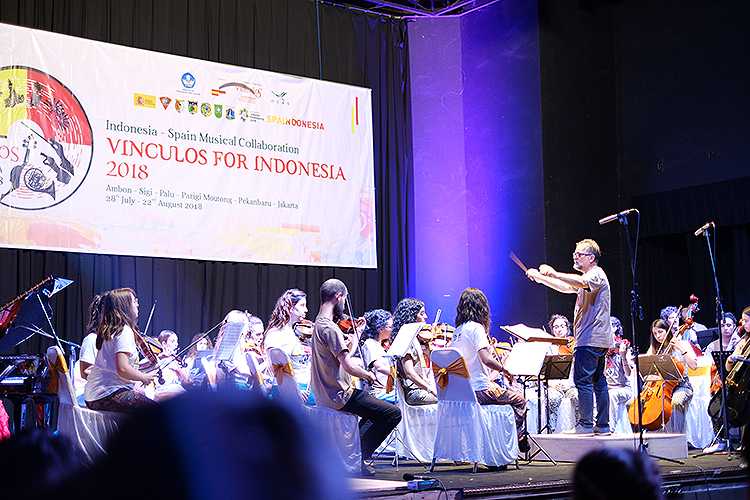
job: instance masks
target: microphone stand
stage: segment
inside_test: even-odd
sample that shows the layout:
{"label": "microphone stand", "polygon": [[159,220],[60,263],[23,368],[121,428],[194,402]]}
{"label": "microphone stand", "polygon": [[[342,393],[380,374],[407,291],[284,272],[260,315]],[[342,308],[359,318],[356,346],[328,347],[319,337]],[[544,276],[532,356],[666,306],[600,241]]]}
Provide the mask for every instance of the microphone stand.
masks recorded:
{"label": "microphone stand", "polygon": [[635,234],[635,242],[632,241],[627,214],[622,213],[618,214],[617,219],[621,226],[627,245],[631,276],[632,287],[630,293],[631,300],[630,309],[630,319],[632,338],[632,351],[634,358],[636,374],[636,397],[634,402],[637,406],[637,413],[639,438],[638,451],[655,458],[678,464],[684,464],[680,461],[650,454],[648,450],[648,444],[644,441],[643,414],[643,406],[641,398],[643,383],[640,375],[639,352],[639,345],[636,324],[636,319],[643,320],[643,312],[638,291],[637,270],[637,255],[640,226],[640,214],[639,210],[633,210],[637,218]]}
{"label": "microphone stand", "polygon": [[[721,329],[721,323],[724,317],[724,311],[721,299],[718,279],[715,253],[716,243],[716,231],[714,225],[713,232],[713,246],[708,234],[712,227],[708,225],[703,232],[703,234],[707,247],[712,270],[713,282],[716,295],[716,302],[715,313],[719,336],[718,336],[720,352],[724,352],[723,337]],[[730,454],[730,459],[732,450],[729,438],[729,430],[728,417],[726,405],[727,397],[725,381],[726,381],[726,368],[724,362],[720,362],[718,368],[721,381],[721,391],[722,397],[721,402],[722,424],[722,428],[717,438],[717,443],[724,443],[726,449]],[[698,456],[710,455],[719,452],[719,450],[712,452],[702,453]]]}

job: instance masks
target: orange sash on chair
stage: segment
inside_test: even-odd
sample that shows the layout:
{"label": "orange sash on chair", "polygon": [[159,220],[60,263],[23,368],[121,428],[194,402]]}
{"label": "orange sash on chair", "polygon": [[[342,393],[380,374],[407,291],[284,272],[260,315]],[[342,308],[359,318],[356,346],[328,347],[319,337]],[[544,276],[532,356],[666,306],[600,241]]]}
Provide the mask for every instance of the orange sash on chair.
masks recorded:
{"label": "orange sash on chair", "polygon": [[393,390],[395,381],[397,375],[396,368],[393,366],[390,367],[390,372],[387,379],[385,390],[386,393],[390,393]]}
{"label": "orange sash on chair", "polygon": [[278,383],[283,375],[286,374],[294,379],[294,375],[292,367],[290,363],[283,363],[281,364],[272,364],[272,370],[274,377]]}
{"label": "orange sash on chair", "polygon": [[435,376],[436,382],[439,387],[444,390],[448,384],[448,375],[451,374],[467,378],[470,376],[463,358],[459,358],[446,367],[441,367],[433,362],[432,365],[432,369]]}
{"label": "orange sash on chair", "polygon": [[55,349],[55,359],[53,363],[50,363],[48,356],[47,360],[50,370],[50,375],[48,387],[48,392],[52,394],[57,394],[60,381],[60,374],[67,377],[68,369],[65,357],[60,355],[59,349]]}

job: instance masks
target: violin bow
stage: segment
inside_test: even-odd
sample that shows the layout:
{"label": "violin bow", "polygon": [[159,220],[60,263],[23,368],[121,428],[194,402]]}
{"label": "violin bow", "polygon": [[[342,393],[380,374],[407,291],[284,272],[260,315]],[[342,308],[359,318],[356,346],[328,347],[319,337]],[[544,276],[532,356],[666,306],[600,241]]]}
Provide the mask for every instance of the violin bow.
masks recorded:
{"label": "violin bow", "polygon": [[157,301],[156,302],[156,298],[154,301],[148,317],[146,325],[144,330],[143,335],[146,336],[154,313]]}

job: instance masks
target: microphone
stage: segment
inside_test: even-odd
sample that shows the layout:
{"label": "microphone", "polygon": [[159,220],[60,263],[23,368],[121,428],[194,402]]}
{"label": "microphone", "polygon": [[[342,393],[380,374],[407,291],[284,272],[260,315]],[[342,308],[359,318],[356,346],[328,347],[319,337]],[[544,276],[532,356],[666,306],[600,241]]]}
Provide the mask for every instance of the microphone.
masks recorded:
{"label": "microphone", "polygon": [[703,235],[704,232],[710,228],[715,228],[715,223],[712,221],[710,221],[705,224],[696,230],[694,233],[695,236],[699,236]]}
{"label": "microphone", "polygon": [[435,478],[430,476],[422,475],[417,475],[409,473],[404,473],[402,477],[404,481],[421,480],[434,480]]}
{"label": "microphone", "polygon": [[603,218],[599,219],[598,224],[603,225],[619,219],[621,217],[629,215],[630,213],[637,212],[637,209],[632,208],[620,212],[615,214],[610,215]]}

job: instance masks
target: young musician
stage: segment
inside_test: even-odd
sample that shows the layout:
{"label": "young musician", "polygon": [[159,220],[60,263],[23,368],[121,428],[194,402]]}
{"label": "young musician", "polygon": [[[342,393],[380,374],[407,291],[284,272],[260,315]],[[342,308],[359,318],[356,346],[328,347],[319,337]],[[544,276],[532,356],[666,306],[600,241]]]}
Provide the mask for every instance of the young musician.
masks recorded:
{"label": "young musician", "polygon": [[294,377],[308,404],[314,404],[314,399],[310,390],[310,368],[311,364],[309,351],[303,345],[293,330],[293,325],[305,317],[308,311],[305,292],[297,289],[288,289],[279,297],[269,320],[264,337],[263,346],[264,351],[273,348],[278,348],[285,352],[289,358],[294,372]]}
{"label": "young musician", "polygon": [[685,426],[685,414],[693,395],[693,390],[688,377],[688,369],[697,369],[697,359],[689,341],[677,339],[669,329],[669,325],[664,320],[658,319],[653,322],[651,328],[650,347],[646,354],[670,354],[675,361],[682,362],[684,366],[683,378],[674,389],[672,395],[672,416],[665,428],[668,432],[683,433]]}
{"label": "young musician", "polygon": [[[314,325],[312,341],[312,359],[311,382],[313,391],[318,404],[360,416],[361,449],[363,461],[370,459],[374,451],[397,425],[401,419],[401,412],[396,406],[377,399],[360,390],[353,387],[351,377],[355,376],[374,386],[377,382],[373,374],[360,368],[352,359],[354,348],[347,341],[343,333],[333,319],[343,317],[343,310],[348,291],[344,283],[336,279],[329,279],[322,284],[320,290],[320,309]],[[374,474],[363,462],[362,471],[366,476]]]}
{"label": "young musician", "polygon": [[524,452],[528,451],[529,445],[524,431],[525,426],[526,401],[521,393],[509,388],[502,388],[488,378],[486,367],[503,374],[508,373],[495,356],[494,351],[489,342],[490,316],[489,304],[485,295],[481,290],[474,288],[467,288],[462,293],[458,302],[455,322],[456,328],[451,346],[460,352],[467,366],[470,376],[470,382],[480,405],[511,405],[514,411],[520,450]]}
{"label": "young musician", "polygon": [[726,364],[727,374],[733,369],[735,364],[740,361],[743,352],[746,348],[748,342],[750,342],[750,306],[748,306],[743,309],[740,323],[739,335],[740,333],[740,339],[737,343],[731,356],[727,360]]}
{"label": "young musician", "polygon": [[138,301],[132,289],[122,288],[106,292],[102,297],[101,310],[101,321],[98,328],[96,345],[99,350],[96,361],[89,374],[85,390],[85,399],[88,407],[95,410],[118,411],[125,412],[153,404],[151,400],[141,393],[134,390],[136,381],[147,385],[155,378],[154,374],[140,372],[137,368],[139,356],[135,338],[137,330]]}
{"label": "young musician", "polygon": [[630,382],[631,373],[634,365],[629,347],[629,343],[623,338],[623,328],[620,320],[616,316],[611,316],[611,327],[613,335],[617,342],[615,347],[609,350],[606,357],[604,374],[607,381],[610,400],[610,426],[614,425],[618,405],[622,404],[626,404],[633,399],[633,392]]}
{"label": "young musician", "polygon": [[91,369],[95,362],[97,353],[96,343],[97,331],[100,320],[101,306],[101,295],[96,294],[93,299],[89,307],[88,314],[88,321],[86,327],[86,335],[81,344],[79,368],[79,374],[82,379],[86,380]]}
{"label": "young musician", "polygon": [[[431,375],[428,369],[424,353],[416,337],[407,352],[398,361],[398,379],[403,389],[406,403],[410,405],[436,404],[437,400],[436,392],[429,382]],[[397,337],[403,325],[416,322],[425,322],[427,318],[425,307],[423,302],[413,298],[405,298],[399,302],[394,313],[393,330]]]}
{"label": "young musician", "polygon": [[183,385],[189,385],[189,371],[181,366],[181,362],[173,357],[178,350],[179,346],[179,340],[177,334],[171,330],[162,330],[157,337],[163,349],[162,353],[159,356],[159,362],[162,367],[162,373],[164,380],[163,384],[159,383],[156,385],[155,398],[158,401],[184,393]]}
{"label": "young musician", "polygon": [[[722,346],[725,351],[733,351],[740,339],[736,318],[731,312],[728,312],[723,315],[720,326],[720,333],[722,337]],[[712,352],[719,351],[719,340],[718,338],[706,346],[703,354],[711,355]]]}
{"label": "young musician", "polygon": [[[600,246],[593,240],[585,239],[577,243],[573,256],[573,268],[582,274],[562,273],[545,264],[541,265],[538,270],[532,268],[527,271],[527,275],[531,280],[563,293],[577,294],[574,316],[574,334],[575,338],[574,363],[574,383],[578,392],[579,400],[580,418],[573,432],[580,433],[609,434],[609,399],[608,388],[604,373],[606,352],[613,346],[613,340],[610,322],[610,307],[611,299],[608,279],[602,268],[598,265],[601,254]],[[596,397],[597,413],[595,426],[593,419],[593,408],[594,396]]]}
{"label": "young musician", "polygon": [[[749,329],[745,329],[746,319],[750,319],[750,307],[746,307],[743,313],[742,319],[736,327],[736,317],[731,313],[724,313],[721,324],[721,332],[724,351],[732,351],[732,355],[727,358],[725,376],[728,375],[730,369],[735,363],[736,355],[740,355],[747,341]],[[719,451],[725,451],[727,447],[727,442],[723,439],[719,439],[712,445],[703,450],[704,453],[711,453]],[[714,414],[709,411],[712,421],[714,431],[718,434],[723,424],[723,416],[720,410]],[[718,338],[707,346],[705,353],[708,354],[715,351],[719,351]],[[722,399],[723,395],[719,389],[719,394],[715,396]],[[718,372],[714,377],[719,377]],[[726,432],[725,436],[731,435]]]}
{"label": "young musician", "polygon": [[[213,344],[209,337],[204,337],[190,348],[185,358],[186,369],[193,377],[195,365],[194,366],[198,351],[204,351],[213,350]],[[199,338],[203,336],[202,334],[195,334],[191,340],[190,344],[194,343]]]}
{"label": "young musician", "polygon": [[393,328],[393,317],[391,313],[382,309],[376,309],[366,312],[364,316],[366,321],[365,329],[361,338],[365,340],[361,343],[362,358],[366,370],[373,371],[379,383],[370,388],[369,394],[378,399],[396,404],[395,391],[386,392],[387,383],[391,365],[386,355],[386,350],[382,343],[390,341]]}
{"label": "young musician", "polygon": [[[570,375],[568,379],[560,380],[553,380],[548,383],[548,389],[547,394],[549,409],[548,423],[552,432],[559,431],[558,426],[560,411],[560,407],[564,398],[571,400],[571,406],[577,407],[577,393],[573,385],[573,381],[572,377],[573,371],[571,367]],[[569,345],[572,345],[573,339],[569,320],[566,316],[559,314],[553,314],[550,318],[548,324],[549,329],[553,336],[560,338],[569,338]],[[551,344],[549,348],[548,354],[554,355],[561,354],[570,354],[567,352],[560,352],[560,346]]]}

